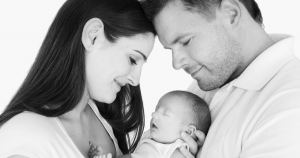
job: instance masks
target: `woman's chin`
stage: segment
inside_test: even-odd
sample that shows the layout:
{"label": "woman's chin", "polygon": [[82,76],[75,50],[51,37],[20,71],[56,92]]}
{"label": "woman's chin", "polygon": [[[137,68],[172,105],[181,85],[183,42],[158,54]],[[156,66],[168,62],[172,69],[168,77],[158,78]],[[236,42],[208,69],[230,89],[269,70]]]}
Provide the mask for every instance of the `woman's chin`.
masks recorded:
{"label": "woman's chin", "polygon": [[110,104],[115,101],[116,97],[116,95],[114,95],[114,97],[107,98],[105,102],[105,103]]}
{"label": "woman's chin", "polygon": [[110,104],[115,101],[116,97],[116,94],[108,96],[106,96],[98,99],[94,98],[92,99],[96,99],[98,102],[107,103],[105,104]]}

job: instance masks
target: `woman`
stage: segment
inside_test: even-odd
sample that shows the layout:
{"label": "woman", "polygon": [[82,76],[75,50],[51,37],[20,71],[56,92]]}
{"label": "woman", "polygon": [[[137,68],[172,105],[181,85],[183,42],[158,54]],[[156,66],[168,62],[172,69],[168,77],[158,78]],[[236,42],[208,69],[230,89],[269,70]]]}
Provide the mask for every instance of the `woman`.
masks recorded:
{"label": "woman", "polygon": [[[113,157],[132,152],[135,148],[142,134],[144,126],[144,116],[143,105],[139,85],[139,80],[142,66],[149,56],[154,44],[155,31],[150,21],[146,18],[140,5],[137,0],[69,0],[64,3],[50,27],[36,59],[29,73],[24,82],[5,110],[0,116],[0,157],[28,157],[32,158],[43,157],[76,157],[80,158],[87,157],[91,145],[100,145],[103,149],[103,154],[112,153]],[[192,148],[198,148],[194,141],[189,140],[193,143]]]}
{"label": "woman", "polygon": [[155,31],[150,21],[146,18],[138,1],[130,0],[68,0],[62,6],[51,25],[37,57],[28,75],[16,94],[0,117],[0,157],[16,156],[27,157],[88,157],[90,144],[100,145],[104,148],[104,152],[111,152],[114,156],[133,151],[143,131],[144,123],[144,116],[142,100],[138,84],[142,66],[153,48]]}

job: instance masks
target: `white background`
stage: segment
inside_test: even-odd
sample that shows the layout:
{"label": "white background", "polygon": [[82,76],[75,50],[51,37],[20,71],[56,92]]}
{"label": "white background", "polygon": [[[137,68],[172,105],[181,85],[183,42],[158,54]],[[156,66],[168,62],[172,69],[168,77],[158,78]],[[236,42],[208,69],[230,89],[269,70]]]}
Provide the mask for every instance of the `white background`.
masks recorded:
{"label": "white background", "polygon": [[[0,114],[15,93],[27,74],[33,62],[41,44],[52,21],[58,10],[64,1],[62,0],[0,0],[0,88]],[[148,61],[143,68],[141,80],[141,86],[145,109],[146,121],[145,129],[149,129],[149,123],[151,116],[160,97],[167,92],[173,90],[185,90],[193,79],[182,70],[176,72],[172,67],[171,52],[163,49],[158,40],[156,40],[154,49]],[[283,33],[292,35],[296,37],[294,48],[297,56],[300,57],[300,0],[256,0],[260,7],[263,16],[265,28],[268,33]]]}

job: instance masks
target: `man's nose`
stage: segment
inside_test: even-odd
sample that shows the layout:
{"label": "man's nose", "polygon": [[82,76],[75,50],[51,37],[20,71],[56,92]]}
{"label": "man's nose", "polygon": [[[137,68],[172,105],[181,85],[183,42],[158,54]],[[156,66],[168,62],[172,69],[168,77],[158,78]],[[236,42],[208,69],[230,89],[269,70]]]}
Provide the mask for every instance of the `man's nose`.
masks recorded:
{"label": "man's nose", "polygon": [[183,66],[187,64],[187,59],[185,53],[182,51],[176,50],[172,50],[172,60],[173,68],[176,70],[181,70],[179,69],[183,68]]}

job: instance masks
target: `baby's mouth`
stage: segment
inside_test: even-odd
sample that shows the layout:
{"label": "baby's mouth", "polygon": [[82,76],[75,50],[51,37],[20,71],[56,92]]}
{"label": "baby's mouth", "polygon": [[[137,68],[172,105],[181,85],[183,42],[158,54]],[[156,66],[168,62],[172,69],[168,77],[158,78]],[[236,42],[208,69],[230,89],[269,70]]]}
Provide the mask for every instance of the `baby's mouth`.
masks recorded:
{"label": "baby's mouth", "polygon": [[155,124],[153,123],[152,122],[151,128],[157,128]]}

